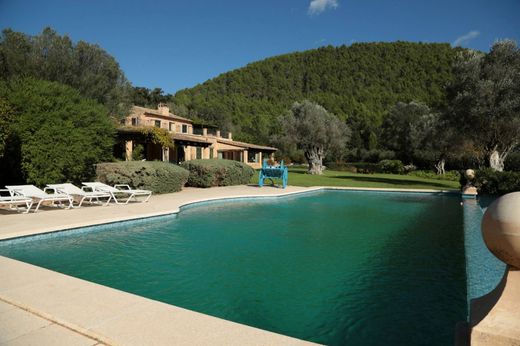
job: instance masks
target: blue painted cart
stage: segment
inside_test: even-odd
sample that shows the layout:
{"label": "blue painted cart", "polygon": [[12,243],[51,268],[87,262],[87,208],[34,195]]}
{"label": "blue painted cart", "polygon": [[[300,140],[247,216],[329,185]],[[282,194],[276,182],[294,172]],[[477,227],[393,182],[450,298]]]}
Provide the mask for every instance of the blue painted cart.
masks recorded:
{"label": "blue painted cart", "polygon": [[266,179],[269,179],[274,186],[274,179],[282,179],[282,186],[284,189],[287,185],[288,179],[288,168],[284,164],[283,159],[279,166],[271,166],[267,164],[267,159],[263,160],[262,168],[259,173],[259,182],[258,184],[261,188],[264,184]]}

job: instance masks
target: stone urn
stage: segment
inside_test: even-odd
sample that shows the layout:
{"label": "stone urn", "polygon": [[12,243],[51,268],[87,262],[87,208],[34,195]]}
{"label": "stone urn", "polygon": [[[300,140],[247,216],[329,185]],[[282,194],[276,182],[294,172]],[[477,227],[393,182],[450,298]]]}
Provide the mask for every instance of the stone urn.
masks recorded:
{"label": "stone urn", "polygon": [[505,195],[497,199],[487,208],[482,221],[482,232],[485,243],[491,252],[502,261],[511,266],[520,269],[520,192],[513,192]]}
{"label": "stone urn", "polygon": [[468,169],[464,172],[465,178],[466,176],[467,181],[466,185],[462,188],[462,192],[463,196],[468,197],[474,197],[478,194],[477,190],[473,185],[473,183],[472,183],[475,178],[475,171],[472,169]]}

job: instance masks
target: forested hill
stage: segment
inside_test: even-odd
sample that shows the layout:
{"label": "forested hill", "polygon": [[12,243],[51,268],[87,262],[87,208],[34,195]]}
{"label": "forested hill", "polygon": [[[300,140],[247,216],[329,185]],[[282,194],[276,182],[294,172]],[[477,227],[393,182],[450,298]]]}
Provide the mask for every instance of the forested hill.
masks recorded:
{"label": "forested hill", "polygon": [[319,103],[342,119],[346,119],[355,126],[362,126],[366,129],[377,128],[388,109],[399,101],[421,101],[431,106],[441,105],[444,101],[444,88],[451,76],[451,65],[457,50],[448,44],[433,44],[402,42],[388,43],[359,43],[348,46],[333,47],[329,46],[318,49],[272,57],[223,74],[200,85],[177,92],[173,99],[181,112],[235,131],[241,139],[262,142],[266,142],[273,131],[274,119],[288,109],[293,102],[308,99]]}

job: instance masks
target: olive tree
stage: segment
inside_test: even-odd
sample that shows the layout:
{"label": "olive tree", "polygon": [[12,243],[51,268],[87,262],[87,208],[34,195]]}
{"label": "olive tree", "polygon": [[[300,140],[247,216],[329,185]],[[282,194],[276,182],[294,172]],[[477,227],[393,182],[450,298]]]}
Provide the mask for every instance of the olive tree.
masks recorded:
{"label": "olive tree", "polygon": [[441,113],[435,112],[429,112],[421,116],[411,127],[411,136],[415,149],[414,156],[425,159],[433,165],[438,175],[445,175],[446,160],[455,158],[462,150],[462,144],[457,137],[454,130],[444,119]]}
{"label": "olive tree", "polygon": [[280,118],[282,130],[282,141],[286,143],[292,144],[303,151],[305,157],[308,162],[308,172],[311,174],[322,174],[323,168],[323,159],[327,155],[341,152],[345,147],[350,137],[351,132],[347,125],[321,106],[315,103],[306,100],[301,103],[295,102],[288,113]]}
{"label": "olive tree", "polygon": [[449,111],[447,119],[467,141],[471,142],[486,158],[491,168],[498,171],[503,171],[506,158],[520,143],[520,51],[515,41],[508,40],[495,42],[488,54],[472,51],[461,51],[454,66],[454,79],[448,89]]}
{"label": "olive tree", "polygon": [[[382,145],[388,149],[396,152],[398,158],[405,163],[412,163],[416,151],[421,147],[422,138],[418,138],[425,136],[424,130],[418,131],[421,118],[427,119],[432,112],[428,106],[421,103],[415,102],[405,103],[399,102],[391,108],[382,125]],[[425,122],[422,126],[427,125]]]}

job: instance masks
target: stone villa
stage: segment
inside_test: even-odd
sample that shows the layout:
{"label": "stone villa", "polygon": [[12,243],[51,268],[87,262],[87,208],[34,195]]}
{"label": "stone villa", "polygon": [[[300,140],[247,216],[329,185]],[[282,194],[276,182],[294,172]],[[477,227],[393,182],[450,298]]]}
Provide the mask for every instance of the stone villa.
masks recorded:
{"label": "stone villa", "polygon": [[[271,157],[277,149],[272,147],[258,145],[233,140],[231,132],[223,133],[215,127],[196,126],[192,120],[170,113],[169,108],[163,104],[159,104],[158,109],[152,109],[137,106],[133,106],[130,115],[121,121],[121,126],[118,130],[118,136],[120,140],[120,144],[116,150],[116,155],[123,157],[127,160],[132,160],[132,153],[137,145],[142,145],[144,149],[144,160],[160,160],[175,163],[196,159],[227,159],[243,162],[254,168],[261,168],[262,158]],[[173,146],[169,148],[150,142],[143,133],[142,128],[155,127],[165,129],[170,133]]]}

